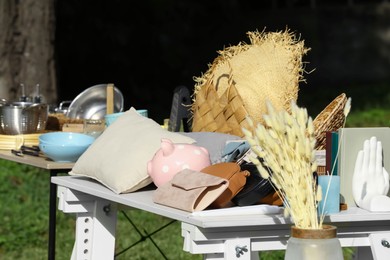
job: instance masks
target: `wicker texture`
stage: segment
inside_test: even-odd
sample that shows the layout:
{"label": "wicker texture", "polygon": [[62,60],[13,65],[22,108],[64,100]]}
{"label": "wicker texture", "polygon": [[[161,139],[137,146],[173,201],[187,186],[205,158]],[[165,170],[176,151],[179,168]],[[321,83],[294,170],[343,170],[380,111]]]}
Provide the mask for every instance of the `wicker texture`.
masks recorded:
{"label": "wicker texture", "polygon": [[328,105],[326,107],[321,113],[317,115],[313,122],[315,130],[315,135],[317,143],[315,149],[318,150],[322,150],[326,148],[326,132],[336,131],[342,127],[345,121],[344,108],[347,102],[347,97],[345,93],[343,93],[338,96]]}
{"label": "wicker texture", "polygon": [[194,115],[193,118],[193,127],[192,131],[197,132],[217,132],[231,134],[243,137],[242,127],[248,127],[245,119],[248,114],[244,106],[243,102],[234,85],[232,85],[219,97],[213,84],[210,82],[198,92],[197,97],[198,102],[196,104],[193,108]]}
{"label": "wicker texture", "polygon": [[[304,47],[304,42],[297,40],[293,34],[287,30],[283,32],[247,32],[251,44],[241,43],[235,46],[230,46],[219,52],[219,56],[213,61],[208,70],[203,76],[195,79],[197,83],[195,87],[194,100],[192,109],[193,115],[192,131],[215,131],[243,136],[242,129],[245,117],[249,115],[255,123],[263,123],[263,114],[267,113],[266,100],[270,101],[276,110],[289,110],[291,101],[297,101],[299,82],[303,80],[302,56],[309,50]],[[203,110],[212,111],[212,113],[207,113]]]}

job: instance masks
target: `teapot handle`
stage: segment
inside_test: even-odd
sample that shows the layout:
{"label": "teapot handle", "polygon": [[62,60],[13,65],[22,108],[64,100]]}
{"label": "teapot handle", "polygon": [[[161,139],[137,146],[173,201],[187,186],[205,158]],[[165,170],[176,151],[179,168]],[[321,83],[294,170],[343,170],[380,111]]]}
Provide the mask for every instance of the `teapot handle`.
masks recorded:
{"label": "teapot handle", "polygon": [[63,110],[65,108],[63,107],[69,108],[70,105],[72,101],[62,101],[59,105],[59,110]]}

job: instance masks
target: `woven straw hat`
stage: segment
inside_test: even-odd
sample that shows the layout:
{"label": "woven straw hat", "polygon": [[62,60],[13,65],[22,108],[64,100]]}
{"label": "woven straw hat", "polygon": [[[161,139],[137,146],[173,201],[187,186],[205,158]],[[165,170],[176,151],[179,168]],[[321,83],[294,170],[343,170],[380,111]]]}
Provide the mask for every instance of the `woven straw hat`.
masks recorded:
{"label": "woven straw hat", "polygon": [[[249,44],[243,43],[220,50],[219,55],[209,67],[208,71],[201,77],[195,79],[196,83],[194,95],[194,102],[192,107],[193,115],[193,131],[212,131],[206,127],[208,121],[203,118],[207,114],[199,112],[206,101],[218,107],[224,112],[232,97],[232,93],[239,97],[233,109],[233,115],[237,122],[236,129],[231,132],[226,132],[226,128],[219,126],[214,129],[223,129],[224,133],[229,133],[243,136],[241,129],[245,117],[243,114],[250,115],[253,121],[263,123],[262,115],[267,112],[265,100],[270,100],[276,110],[289,110],[291,100],[297,101],[299,82],[303,80],[302,56],[310,49],[304,48],[304,42],[296,39],[293,34],[287,30],[283,32],[248,32]],[[227,113],[229,117],[224,120],[229,121],[232,114]],[[222,104],[221,100],[227,100],[227,104]],[[239,111],[240,115],[236,116],[234,111]],[[211,96],[210,91],[215,91]],[[214,115],[208,115],[211,119]],[[238,105],[238,101],[243,102]]]}
{"label": "woven straw hat", "polygon": [[342,127],[345,121],[344,108],[347,102],[347,97],[345,93],[343,93],[338,96],[321,111],[316,117],[313,121],[315,132],[315,137],[317,142],[315,149],[318,150],[322,150],[326,148],[326,132],[336,131]]}

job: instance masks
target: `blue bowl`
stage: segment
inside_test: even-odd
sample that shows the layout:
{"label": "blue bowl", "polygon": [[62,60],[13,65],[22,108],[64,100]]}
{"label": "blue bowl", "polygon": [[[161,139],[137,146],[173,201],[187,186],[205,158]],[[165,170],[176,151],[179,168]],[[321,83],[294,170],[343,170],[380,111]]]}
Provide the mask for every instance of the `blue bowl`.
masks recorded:
{"label": "blue bowl", "polygon": [[51,133],[42,134],[39,138],[39,145],[40,149],[46,156],[54,161],[59,162],[76,162],[78,158],[82,155],[93,142],[96,139],[88,135],[76,133],[64,132],[55,132]]}
{"label": "blue bowl", "polygon": [[125,113],[123,112],[117,112],[119,113],[108,114],[104,116],[105,122],[106,127],[110,126],[113,122],[117,120],[117,118],[123,115]]}
{"label": "blue bowl", "polygon": [[[107,114],[104,116],[105,122],[106,127],[110,126],[113,122],[117,120],[117,118],[118,118],[124,114],[126,112],[116,112],[118,113],[108,114]],[[140,109],[135,111],[139,114],[145,117],[148,117],[148,110],[146,109]]]}
{"label": "blue bowl", "polygon": [[50,132],[52,133],[47,133],[39,135],[39,142],[42,143],[53,145],[60,145],[65,146],[72,145],[70,146],[77,145],[90,145],[95,139],[95,138],[85,134],[68,132]]}

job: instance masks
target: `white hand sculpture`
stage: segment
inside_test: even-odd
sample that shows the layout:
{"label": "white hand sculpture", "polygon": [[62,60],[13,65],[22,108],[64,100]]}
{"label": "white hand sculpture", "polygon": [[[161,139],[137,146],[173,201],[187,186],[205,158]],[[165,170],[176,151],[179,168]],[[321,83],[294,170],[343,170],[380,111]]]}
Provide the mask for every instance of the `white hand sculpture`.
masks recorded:
{"label": "white hand sculpture", "polygon": [[382,145],[380,141],[377,141],[377,137],[371,137],[371,139],[364,142],[364,150],[359,151],[356,161],[352,183],[352,189],[353,197],[357,205],[362,208],[371,211],[390,211],[390,197],[386,196],[389,190],[389,174],[383,166],[382,153]]}

